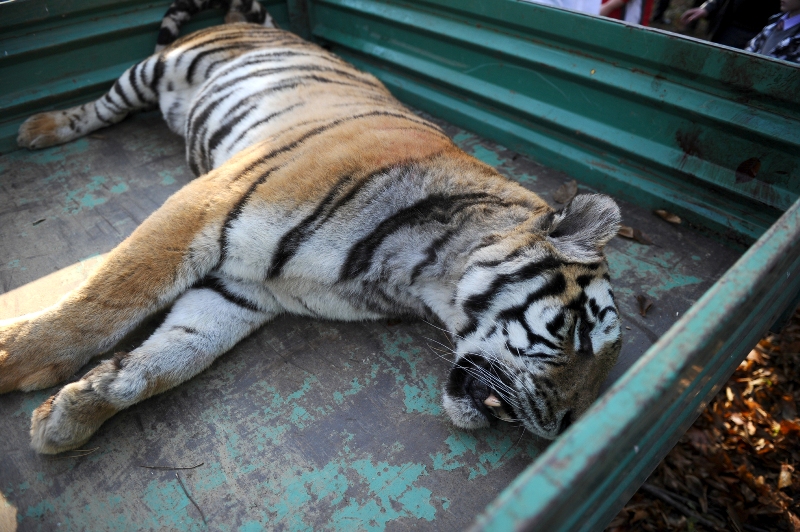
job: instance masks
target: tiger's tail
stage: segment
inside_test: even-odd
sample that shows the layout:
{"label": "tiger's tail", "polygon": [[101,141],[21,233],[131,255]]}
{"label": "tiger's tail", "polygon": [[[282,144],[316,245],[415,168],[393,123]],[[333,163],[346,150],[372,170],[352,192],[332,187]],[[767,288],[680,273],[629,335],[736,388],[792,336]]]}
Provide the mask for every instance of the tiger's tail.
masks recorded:
{"label": "tiger's tail", "polygon": [[258,24],[270,28],[278,28],[272,18],[257,0],[174,0],[167,11],[162,21],[157,40],[155,51],[158,52],[178,38],[181,25],[187,22],[196,14],[207,9],[227,5],[228,9],[225,18],[225,23],[246,22]]}

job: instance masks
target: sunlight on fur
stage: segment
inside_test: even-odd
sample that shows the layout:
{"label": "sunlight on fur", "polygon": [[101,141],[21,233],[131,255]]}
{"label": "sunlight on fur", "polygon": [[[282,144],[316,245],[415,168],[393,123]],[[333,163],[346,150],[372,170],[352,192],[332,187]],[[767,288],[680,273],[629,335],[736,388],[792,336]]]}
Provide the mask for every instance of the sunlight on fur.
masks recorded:
{"label": "sunlight on fur", "polygon": [[101,254],[82,260],[62,269],[0,295],[0,320],[9,319],[18,316],[42,310],[54,304],[70,291],[78,287],[100,265],[107,254]]}

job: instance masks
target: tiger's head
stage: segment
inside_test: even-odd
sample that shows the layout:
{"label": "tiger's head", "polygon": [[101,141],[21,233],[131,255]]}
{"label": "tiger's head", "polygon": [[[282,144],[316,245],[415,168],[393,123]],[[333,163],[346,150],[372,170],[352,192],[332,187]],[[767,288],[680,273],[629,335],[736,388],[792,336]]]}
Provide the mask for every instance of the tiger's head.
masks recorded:
{"label": "tiger's head", "polygon": [[618,356],[621,345],[620,319],[611,289],[603,248],[617,233],[621,219],[619,208],[610,197],[599,195],[580,195],[559,212],[552,212],[536,222],[536,239],[531,245],[511,250],[496,246],[494,259],[485,256],[471,262],[459,283],[458,297],[467,320],[455,339],[456,359],[444,391],[443,406],[455,424],[463,428],[476,428],[490,425],[497,419],[521,422],[524,427],[540,437],[552,439],[561,433],[590,406]]}

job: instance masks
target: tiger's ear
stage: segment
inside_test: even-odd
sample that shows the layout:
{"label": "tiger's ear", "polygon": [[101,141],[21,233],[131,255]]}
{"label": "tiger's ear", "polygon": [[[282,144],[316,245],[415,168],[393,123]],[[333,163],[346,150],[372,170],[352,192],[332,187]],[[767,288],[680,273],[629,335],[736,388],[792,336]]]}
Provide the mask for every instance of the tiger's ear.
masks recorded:
{"label": "tiger's ear", "polygon": [[602,252],[605,246],[618,232],[621,222],[621,216],[619,208],[613,199],[608,196],[596,194],[586,194],[577,196],[560,211],[556,212],[551,221],[547,238],[556,249],[568,260],[581,263],[596,262],[603,258]]}

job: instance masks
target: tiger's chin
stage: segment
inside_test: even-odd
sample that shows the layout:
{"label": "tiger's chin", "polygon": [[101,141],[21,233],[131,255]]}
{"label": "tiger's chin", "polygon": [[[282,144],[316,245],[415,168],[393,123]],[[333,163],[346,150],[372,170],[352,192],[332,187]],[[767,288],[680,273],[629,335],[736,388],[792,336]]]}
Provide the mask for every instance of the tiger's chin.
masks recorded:
{"label": "tiger's chin", "polygon": [[497,397],[491,393],[483,399],[480,408],[476,407],[476,398],[467,394],[459,397],[451,395],[446,391],[443,396],[443,407],[455,425],[461,428],[470,429],[484,428],[493,425],[497,421],[514,422],[507,409]]}
{"label": "tiger's chin", "polygon": [[489,418],[475,407],[471,398],[467,396],[457,397],[453,397],[446,393],[443,395],[443,407],[454,424],[460,428],[471,429],[485,428],[490,426]]}

